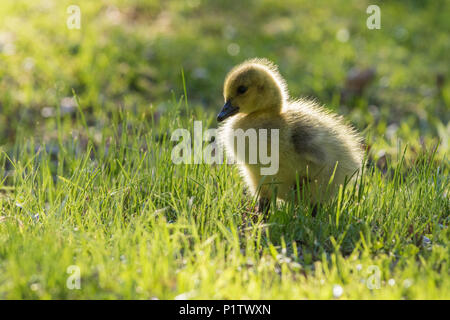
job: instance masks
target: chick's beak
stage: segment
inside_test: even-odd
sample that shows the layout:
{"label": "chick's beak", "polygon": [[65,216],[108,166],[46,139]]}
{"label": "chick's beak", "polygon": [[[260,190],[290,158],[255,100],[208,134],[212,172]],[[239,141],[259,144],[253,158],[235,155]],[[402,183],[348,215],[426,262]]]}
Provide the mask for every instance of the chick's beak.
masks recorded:
{"label": "chick's beak", "polygon": [[232,106],[230,101],[227,101],[220,112],[217,117],[217,121],[220,122],[231,116],[235,114],[239,111],[239,107],[236,107]]}

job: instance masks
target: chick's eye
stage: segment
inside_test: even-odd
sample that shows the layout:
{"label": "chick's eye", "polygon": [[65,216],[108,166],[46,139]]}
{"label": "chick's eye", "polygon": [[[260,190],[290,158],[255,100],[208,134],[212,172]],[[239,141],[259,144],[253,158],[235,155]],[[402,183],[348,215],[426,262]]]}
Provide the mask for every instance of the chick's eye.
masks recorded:
{"label": "chick's eye", "polygon": [[247,91],[247,87],[245,86],[241,86],[243,85],[239,86],[237,90],[238,94],[242,94],[246,92]]}

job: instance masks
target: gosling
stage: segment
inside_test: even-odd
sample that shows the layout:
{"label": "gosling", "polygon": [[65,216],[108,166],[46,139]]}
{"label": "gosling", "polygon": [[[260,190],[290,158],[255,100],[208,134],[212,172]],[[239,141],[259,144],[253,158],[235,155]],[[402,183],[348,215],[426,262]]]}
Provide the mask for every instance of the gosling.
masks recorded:
{"label": "gosling", "polygon": [[[265,59],[250,59],[233,68],[226,77],[223,92],[225,104],[216,119],[219,123],[218,140],[229,158],[238,163],[240,172],[251,194],[259,200],[258,212],[267,212],[273,198],[284,201],[298,200],[300,194],[306,195],[313,208],[313,214],[317,209],[317,205],[331,198],[336,192],[340,185],[351,179],[361,167],[363,156],[362,140],[358,133],[339,116],[331,113],[312,101],[302,99],[294,100],[289,97],[286,83],[278,71],[277,66]],[[240,153],[236,146],[236,129],[245,131],[253,128],[257,132],[261,129],[267,129],[267,152],[277,152],[271,149],[271,129],[278,129],[278,146],[279,164],[278,171],[270,176],[262,174],[261,168],[266,166],[259,161],[249,162],[249,147],[246,143],[244,156]]]}

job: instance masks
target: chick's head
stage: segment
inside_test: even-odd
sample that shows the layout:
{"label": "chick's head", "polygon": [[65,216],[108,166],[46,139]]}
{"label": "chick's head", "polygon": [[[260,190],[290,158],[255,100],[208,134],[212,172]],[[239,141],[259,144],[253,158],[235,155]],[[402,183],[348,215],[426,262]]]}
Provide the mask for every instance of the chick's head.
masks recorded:
{"label": "chick's head", "polygon": [[262,111],[267,112],[279,113],[287,96],[285,86],[285,82],[279,74],[276,66],[267,60],[253,59],[243,63],[232,69],[225,79],[223,95],[224,93],[225,104],[217,118],[219,122],[238,113],[249,114]]}

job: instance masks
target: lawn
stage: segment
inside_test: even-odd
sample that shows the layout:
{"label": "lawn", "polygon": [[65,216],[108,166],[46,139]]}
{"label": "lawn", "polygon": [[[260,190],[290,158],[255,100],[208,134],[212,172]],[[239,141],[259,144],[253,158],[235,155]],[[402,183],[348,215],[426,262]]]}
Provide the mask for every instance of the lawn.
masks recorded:
{"label": "lawn", "polygon": [[[448,160],[450,127],[450,25],[448,0],[381,2],[381,29],[369,30],[366,25],[368,1],[250,1],[62,0],[2,0],[0,10],[0,299],[450,299],[450,165]],[[193,130],[193,121],[201,121],[204,128],[217,128],[216,115],[223,104],[222,89],[225,73],[236,64],[253,57],[266,57],[278,64],[292,95],[311,97],[347,118],[363,135],[368,149],[363,173],[342,188],[334,200],[322,207],[314,217],[310,205],[280,204],[271,208],[268,219],[255,214],[255,199],[250,198],[234,165],[173,164],[171,133],[178,128]],[[67,8],[76,3],[81,9],[81,29],[69,29]],[[352,77],[370,70],[371,79],[350,82]]]}

